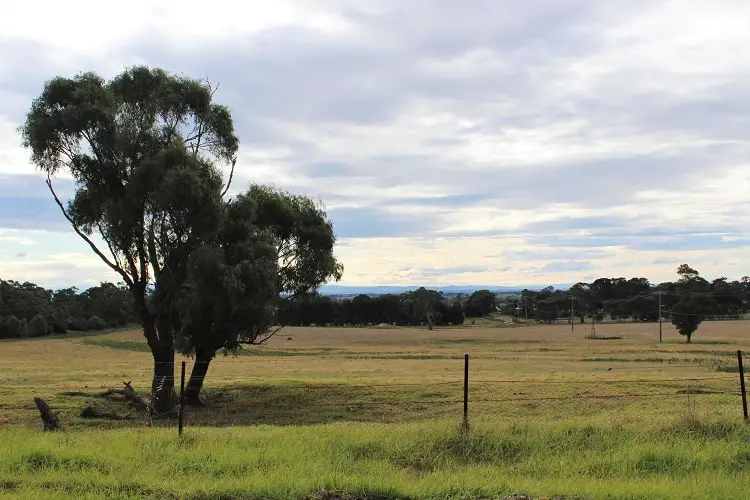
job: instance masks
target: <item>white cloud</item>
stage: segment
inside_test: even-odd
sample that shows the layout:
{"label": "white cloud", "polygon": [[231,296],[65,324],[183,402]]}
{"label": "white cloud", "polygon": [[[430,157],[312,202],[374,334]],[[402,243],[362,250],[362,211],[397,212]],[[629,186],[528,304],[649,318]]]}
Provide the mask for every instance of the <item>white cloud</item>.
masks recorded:
{"label": "white cloud", "polygon": [[[92,68],[108,77],[135,63],[152,64],[220,82],[217,98],[232,108],[242,144],[235,191],[250,181],[267,183],[322,198],[342,231],[338,253],[346,265],[345,283],[512,283],[577,281],[585,275],[631,274],[666,280],[674,270],[653,262],[687,261],[707,274],[742,275],[742,245],[750,239],[749,169],[750,70],[740,63],[750,57],[749,0],[681,1],[546,2],[531,0],[512,6],[482,1],[467,7],[459,2],[318,0],[231,3],[219,0],[207,8],[193,0],[184,2],[136,0],[123,9],[100,2],[77,0],[59,6],[33,1],[12,4],[0,19],[1,45],[14,50],[0,52],[0,174],[35,174],[15,130],[45,78]],[[1,272],[58,280],[99,279],[110,272],[67,234],[54,244],[66,247],[49,254],[34,236],[18,235],[36,242],[23,258],[11,256],[19,242],[0,238]],[[0,187],[0,227],[42,227],[33,208],[40,193],[27,182],[22,189]],[[588,263],[589,270],[547,272],[559,260]],[[64,253],[78,266],[51,271]],[[481,232],[465,240],[448,237]]]}

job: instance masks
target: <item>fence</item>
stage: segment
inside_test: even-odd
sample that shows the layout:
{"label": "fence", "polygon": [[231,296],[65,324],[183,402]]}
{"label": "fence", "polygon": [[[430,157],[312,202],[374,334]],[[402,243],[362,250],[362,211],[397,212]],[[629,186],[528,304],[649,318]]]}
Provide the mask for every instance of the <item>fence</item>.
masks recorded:
{"label": "fence", "polygon": [[[742,406],[744,421],[748,422],[748,411],[742,351],[737,350],[739,388],[735,385],[738,379],[733,375],[700,377],[598,380],[471,379],[469,353],[463,356],[463,380],[418,383],[353,385],[339,385],[338,389],[348,394],[351,400],[326,400],[315,395],[316,390],[336,390],[333,385],[303,386],[290,386],[291,401],[276,397],[272,404],[254,402],[254,408],[277,412],[275,421],[285,420],[278,414],[278,410],[311,410],[320,413],[322,408],[345,409],[349,411],[366,408],[385,407],[409,413],[408,409],[419,411],[432,405],[443,408],[456,408],[462,405],[462,426],[468,426],[470,421],[470,406],[495,405],[508,403],[530,405],[532,410],[539,410],[539,404],[554,402],[559,410],[561,402],[579,405],[582,401],[600,408],[608,400],[631,403],[656,398],[663,400],[675,397],[684,398],[690,406],[691,398],[708,397],[722,397],[729,407],[738,403]],[[205,413],[211,414],[211,410],[195,410],[184,405],[185,375],[186,363],[182,362],[181,370],[178,433],[182,434],[186,421],[186,415],[196,416],[203,411],[203,418],[196,418],[195,423],[199,425],[205,423]],[[412,395],[425,395],[431,398],[407,399],[402,398],[404,388],[409,389],[421,388],[427,391],[411,391]],[[438,388],[461,388],[460,399],[449,391],[437,393],[433,389]],[[374,389],[384,389],[391,392],[391,399],[383,398],[384,393],[372,398]],[[357,398],[358,389],[365,389],[364,396],[370,396],[365,402]],[[221,421],[231,424],[232,420],[219,418],[214,419],[214,426]],[[597,392],[590,391],[586,386],[596,386]],[[302,398],[300,392],[305,392],[308,398]],[[556,395],[545,394],[544,388]]]}
{"label": "fence", "polygon": [[[476,369],[476,364],[492,357],[446,356],[440,360],[446,370],[439,380],[433,376],[419,381],[376,383],[300,383],[292,380],[261,384],[252,374],[244,378],[236,375],[252,368],[252,363],[238,361],[237,371],[222,384],[222,377],[216,373],[210,375],[203,407],[193,407],[185,405],[186,363],[182,362],[179,383],[179,410],[176,421],[149,421],[145,405],[133,401],[133,389],[129,386],[97,392],[88,387],[60,384],[39,393],[45,398],[51,397],[52,411],[62,411],[62,425],[70,424],[74,417],[108,419],[108,425],[130,425],[142,423],[158,426],[176,426],[179,435],[192,426],[228,426],[262,424],[313,424],[348,421],[394,423],[426,419],[453,419],[466,425],[475,420],[486,418],[501,418],[516,421],[538,418],[590,417],[607,410],[613,415],[634,415],[645,420],[658,419],[679,411],[705,411],[726,419],[741,413],[748,421],[748,411],[742,351],[736,351],[736,370],[699,377],[678,376],[681,366],[670,366],[677,374],[669,376],[661,365],[658,376],[651,376],[647,367],[639,366],[637,376],[612,375],[606,378],[490,378],[487,370]],[[37,407],[29,401],[29,387],[0,384],[0,426],[22,420],[39,423]],[[111,401],[112,396],[128,401],[131,408],[122,413],[124,406]],[[146,380],[151,373],[145,365],[137,377]],[[406,366],[419,368],[418,363]],[[25,400],[28,404],[13,404]],[[356,376],[348,369],[347,375]]]}

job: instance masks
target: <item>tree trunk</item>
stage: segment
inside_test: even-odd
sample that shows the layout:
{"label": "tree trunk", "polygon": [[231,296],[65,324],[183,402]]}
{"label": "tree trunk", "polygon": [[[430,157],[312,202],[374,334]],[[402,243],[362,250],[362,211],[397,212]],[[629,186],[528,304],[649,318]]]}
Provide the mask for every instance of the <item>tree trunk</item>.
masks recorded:
{"label": "tree trunk", "polygon": [[687,334],[686,337],[686,343],[691,343],[692,332],[691,334]]}
{"label": "tree trunk", "polygon": [[154,359],[154,374],[152,382],[152,404],[151,411],[153,419],[162,419],[175,418],[177,415],[177,395],[175,390],[174,377],[174,351],[170,348],[162,348],[152,352]]}
{"label": "tree trunk", "polygon": [[143,329],[154,360],[154,372],[151,391],[151,413],[152,419],[161,419],[176,418],[178,411],[177,402],[178,398],[175,390],[174,375],[174,352],[171,335],[165,335],[166,332],[157,332],[155,317],[150,317],[144,323]]}
{"label": "tree trunk", "polygon": [[215,354],[203,351],[196,352],[195,362],[192,369],[190,377],[187,383],[184,395],[185,399],[184,403],[188,406],[203,406],[200,396],[204,381],[208,371],[210,363]]}

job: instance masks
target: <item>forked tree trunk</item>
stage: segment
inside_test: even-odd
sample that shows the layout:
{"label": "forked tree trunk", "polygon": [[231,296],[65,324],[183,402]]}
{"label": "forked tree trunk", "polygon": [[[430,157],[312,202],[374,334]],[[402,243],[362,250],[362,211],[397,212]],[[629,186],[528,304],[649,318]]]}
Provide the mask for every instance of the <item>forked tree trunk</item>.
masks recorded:
{"label": "forked tree trunk", "polygon": [[184,395],[185,399],[184,403],[188,406],[202,406],[203,404],[200,399],[200,395],[203,385],[206,376],[211,362],[215,354],[203,351],[196,352],[195,362],[192,369],[190,377],[187,383]]}

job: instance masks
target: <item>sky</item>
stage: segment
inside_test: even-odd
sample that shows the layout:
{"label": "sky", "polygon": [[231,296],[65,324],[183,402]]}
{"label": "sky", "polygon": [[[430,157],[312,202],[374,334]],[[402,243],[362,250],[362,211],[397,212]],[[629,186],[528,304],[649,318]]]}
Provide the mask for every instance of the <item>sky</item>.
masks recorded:
{"label": "sky", "polygon": [[[57,2],[27,0],[6,5],[0,18],[0,278],[33,281],[48,287],[86,286],[117,278],[68,227],[21,144],[17,129],[47,79],[93,70],[109,79],[131,65],[145,64],[219,84],[215,100],[231,108],[241,145],[234,190],[257,181],[314,197],[324,202],[338,238],[335,252],[345,268],[341,285],[539,285],[593,280],[599,277],[644,276],[656,282],[675,278],[676,265],[686,262],[710,279],[723,276],[735,279],[750,273],[745,262],[750,236],[750,0],[558,0],[395,0],[183,1],[132,0],[126,4],[84,0]],[[63,194],[73,192],[74,184],[63,172],[54,183]]]}

